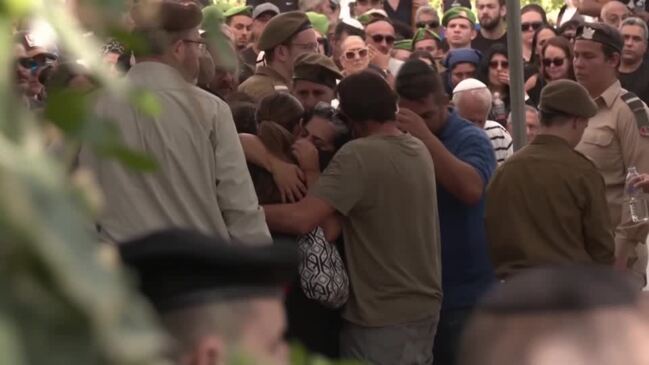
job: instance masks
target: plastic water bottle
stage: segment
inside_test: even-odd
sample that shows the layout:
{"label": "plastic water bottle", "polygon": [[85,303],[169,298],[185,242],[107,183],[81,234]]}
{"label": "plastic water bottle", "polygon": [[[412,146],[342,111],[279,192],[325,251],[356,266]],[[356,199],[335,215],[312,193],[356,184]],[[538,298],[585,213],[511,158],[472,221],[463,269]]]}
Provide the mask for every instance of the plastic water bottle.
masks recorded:
{"label": "plastic water bottle", "polygon": [[493,100],[492,113],[495,121],[499,123],[505,127],[507,123],[507,112],[505,104],[499,92],[493,92]]}
{"label": "plastic water bottle", "polygon": [[631,180],[639,176],[639,174],[635,166],[630,166],[626,176],[626,188],[625,186],[626,201],[630,210],[631,217],[633,222],[636,223],[649,221],[649,213],[647,203],[642,191],[636,188],[631,184]]}

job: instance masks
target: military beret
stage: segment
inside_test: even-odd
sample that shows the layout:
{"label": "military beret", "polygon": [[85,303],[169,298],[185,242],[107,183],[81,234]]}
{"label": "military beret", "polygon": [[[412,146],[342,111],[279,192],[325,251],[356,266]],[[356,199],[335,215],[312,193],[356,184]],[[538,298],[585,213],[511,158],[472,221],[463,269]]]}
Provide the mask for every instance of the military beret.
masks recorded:
{"label": "military beret", "polygon": [[453,7],[444,13],[442,21],[443,26],[447,26],[450,21],[454,19],[461,18],[469,20],[472,24],[476,25],[476,17],[474,13],[469,9],[465,7]]}
{"label": "military beret", "polygon": [[234,16],[241,15],[252,17],[252,7],[250,6],[236,6],[229,9],[225,12],[224,11],[224,16],[227,20],[228,19]]}
{"label": "military beret", "polygon": [[368,24],[378,20],[389,20],[387,13],[382,9],[371,9],[357,17],[357,19],[363,26],[367,26]]}
{"label": "military beret", "polygon": [[623,39],[619,31],[613,27],[603,23],[587,23],[578,27],[576,35],[576,40],[589,40],[613,47],[615,49],[620,52],[622,51],[624,43]]}
{"label": "military beret", "polygon": [[325,36],[328,34],[329,26],[329,22],[328,18],[324,15],[319,13],[313,12],[307,12],[306,14],[314,29],[320,33]]}
{"label": "military beret", "polygon": [[330,58],[318,53],[308,53],[299,56],[295,62],[293,73],[293,80],[305,80],[324,85],[332,89],[335,89],[337,82],[335,81],[342,79],[343,77],[335,63]]}
{"label": "military beret", "polygon": [[269,21],[266,26],[260,37],[258,46],[260,50],[265,51],[270,50],[287,41],[296,34],[304,30],[312,28],[309,18],[301,11],[290,11],[276,16]]}
{"label": "military beret", "polygon": [[400,40],[395,42],[393,48],[393,49],[398,50],[406,50],[411,51],[413,47],[413,40],[411,39],[403,39],[405,40]]}
{"label": "military beret", "polygon": [[429,29],[425,28],[419,28],[416,32],[413,38],[412,43],[412,48],[414,49],[416,43],[423,40],[427,39],[431,39],[436,40],[441,43],[441,39],[436,33]]}
{"label": "military beret", "polygon": [[273,13],[273,15],[277,15],[280,14],[280,9],[274,4],[269,2],[265,2],[260,4],[256,6],[255,7],[252,13],[252,19],[256,19],[263,14],[268,13]]}
{"label": "military beret", "polygon": [[568,115],[586,118],[590,118],[597,114],[597,105],[583,86],[572,80],[565,79],[551,82],[542,89],[540,99],[539,110],[550,113],[560,113]]}
{"label": "military beret", "polygon": [[170,229],[153,233],[118,245],[119,252],[123,262],[137,274],[140,291],[145,295],[160,312],[191,307],[215,302],[275,295],[280,292],[284,285],[292,281],[297,273],[297,248],[293,245],[277,242],[271,245],[255,246],[234,244],[193,231],[181,229]]}
{"label": "military beret", "polygon": [[171,0],[149,0],[147,1],[139,1],[131,10],[131,16],[135,24],[135,30],[163,30],[169,32],[176,32],[193,29],[199,26],[202,21],[202,14],[201,10],[195,2],[182,2]]}

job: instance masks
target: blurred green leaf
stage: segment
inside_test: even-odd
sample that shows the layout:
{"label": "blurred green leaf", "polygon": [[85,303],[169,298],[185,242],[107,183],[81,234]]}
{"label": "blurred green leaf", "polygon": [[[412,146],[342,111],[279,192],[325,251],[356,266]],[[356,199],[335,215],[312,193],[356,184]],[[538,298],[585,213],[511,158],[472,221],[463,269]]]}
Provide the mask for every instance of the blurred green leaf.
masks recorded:
{"label": "blurred green leaf", "polygon": [[17,18],[26,15],[33,8],[35,1],[33,0],[2,0],[0,3],[0,12],[9,16]]}
{"label": "blurred green leaf", "polygon": [[131,96],[130,100],[138,109],[150,117],[154,117],[160,114],[162,109],[160,104],[158,100],[155,95],[148,91],[144,90],[133,90],[130,96]]}
{"label": "blurred green leaf", "polygon": [[156,161],[147,154],[132,150],[120,145],[115,145],[103,150],[100,150],[101,154],[106,157],[111,157],[115,158],[126,166],[139,171],[146,172],[155,171],[158,167]]}
{"label": "blurred green leaf", "polygon": [[45,118],[52,122],[64,132],[75,136],[79,135],[86,125],[87,118],[89,111],[89,100],[88,95],[80,92],[68,89],[53,92],[48,97],[48,102],[45,111]]}

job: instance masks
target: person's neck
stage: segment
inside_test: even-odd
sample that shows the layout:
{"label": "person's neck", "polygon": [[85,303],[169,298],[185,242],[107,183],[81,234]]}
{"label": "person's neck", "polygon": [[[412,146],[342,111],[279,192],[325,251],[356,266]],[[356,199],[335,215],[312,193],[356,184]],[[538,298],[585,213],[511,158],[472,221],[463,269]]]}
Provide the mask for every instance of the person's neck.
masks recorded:
{"label": "person's neck", "polygon": [[499,93],[501,98],[505,97],[507,93],[507,91],[504,85],[491,85],[490,88],[489,88],[492,93],[498,92]]}
{"label": "person's neck", "polygon": [[608,79],[608,82],[603,82],[599,85],[595,85],[587,89],[590,95],[593,99],[595,99],[600,96],[612,85],[617,81],[617,78]]}
{"label": "person's neck", "polygon": [[529,62],[531,59],[532,55],[532,51],[531,46],[528,47],[527,45],[523,44],[522,54],[524,59],[525,60]]}
{"label": "person's neck", "polygon": [[483,28],[479,29],[482,35],[485,39],[494,40],[500,39],[505,33],[506,29],[502,21],[496,27],[490,30]]}
{"label": "person's neck", "polygon": [[288,82],[291,80],[292,76],[292,70],[289,68],[283,63],[277,62],[273,62],[268,64],[268,66],[278,73]]}
{"label": "person's neck", "polygon": [[643,58],[640,58],[637,60],[630,61],[626,60],[622,59],[622,60],[619,67],[619,72],[626,73],[631,73],[636,71],[642,64]]}
{"label": "person's neck", "polygon": [[450,45],[450,49],[453,50],[458,49],[462,49],[471,48],[471,43],[467,43],[469,44],[458,46],[456,46]]}
{"label": "person's neck", "polygon": [[396,121],[390,121],[381,123],[372,121],[367,121],[366,126],[367,136],[398,136],[404,133],[397,127]]}

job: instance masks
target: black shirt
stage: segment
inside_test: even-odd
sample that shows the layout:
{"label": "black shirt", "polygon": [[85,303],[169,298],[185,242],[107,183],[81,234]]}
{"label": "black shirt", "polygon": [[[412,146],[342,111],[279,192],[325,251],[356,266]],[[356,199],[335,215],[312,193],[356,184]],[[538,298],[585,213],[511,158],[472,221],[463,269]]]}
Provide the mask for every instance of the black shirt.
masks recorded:
{"label": "black shirt", "polygon": [[649,104],[649,59],[645,57],[645,59],[639,68],[635,71],[631,73],[619,73],[619,79],[623,88],[635,94],[643,101],[647,104]]}
{"label": "black shirt", "polygon": [[393,20],[397,20],[403,23],[408,25],[412,24],[412,6],[413,8],[412,0],[399,0],[398,6],[396,10],[392,8],[387,0],[384,0],[384,9],[387,14],[389,19]]}
{"label": "black shirt", "polygon": [[480,51],[484,56],[491,46],[495,44],[502,44],[507,49],[507,35],[505,32],[501,38],[493,40],[485,38],[479,31],[477,37],[471,42],[471,47]]}

